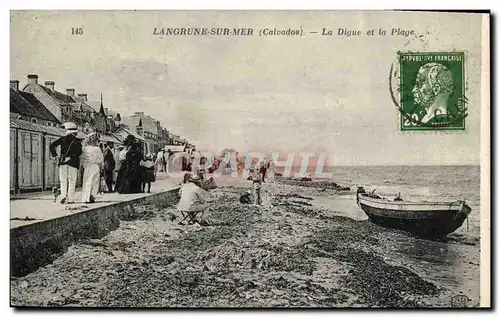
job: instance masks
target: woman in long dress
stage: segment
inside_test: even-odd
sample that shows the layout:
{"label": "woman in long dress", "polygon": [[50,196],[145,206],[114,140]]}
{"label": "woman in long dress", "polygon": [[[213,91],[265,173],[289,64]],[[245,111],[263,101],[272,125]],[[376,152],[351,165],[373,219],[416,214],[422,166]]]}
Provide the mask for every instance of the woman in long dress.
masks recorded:
{"label": "woman in long dress", "polygon": [[130,145],[129,149],[126,154],[125,162],[123,164],[123,175],[120,186],[117,190],[119,194],[141,193],[142,181],[140,163],[142,159],[142,154],[139,148],[139,144],[134,137],[134,141],[128,142]]}
{"label": "woman in long dress", "polygon": [[158,151],[154,164],[156,172],[166,172],[164,169],[164,159],[165,161],[164,155],[164,151],[163,149]]}
{"label": "woman in long dress", "polygon": [[122,186],[126,168],[125,159],[126,161],[126,155],[130,147],[131,146],[127,144],[130,142],[130,138],[127,138],[124,142],[124,148],[119,152],[118,159],[118,164],[117,164],[119,167],[117,172],[117,176],[114,190],[116,191],[114,192],[118,192],[118,189]]}
{"label": "woman in long dress", "polygon": [[104,157],[102,151],[98,145],[99,141],[99,136],[97,133],[93,133],[88,136],[87,145],[83,148],[81,158],[82,165],[84,169],[82,193],[82,203],[94,203],[97,194],[99,190],[101,171],[103,169]]}

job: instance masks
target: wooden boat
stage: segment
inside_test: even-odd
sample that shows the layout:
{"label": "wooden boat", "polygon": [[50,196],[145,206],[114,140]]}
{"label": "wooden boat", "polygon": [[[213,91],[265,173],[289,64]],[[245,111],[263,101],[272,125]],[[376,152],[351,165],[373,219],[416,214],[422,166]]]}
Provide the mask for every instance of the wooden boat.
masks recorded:
{"label": "wooden boat", "polygon": [[435,239],[443,238],[443,237],[459,228],[467,218],[472,209],[465,202],[460,200],[452,202],[410,202],[404,201],[398,197],[394,200],[389,200],[373,193],[366,193],[362,188],[358,190],[356,195],[358,204],[367,215],[372,222],[385,227],[401,229],[409,232],[417,236]]}

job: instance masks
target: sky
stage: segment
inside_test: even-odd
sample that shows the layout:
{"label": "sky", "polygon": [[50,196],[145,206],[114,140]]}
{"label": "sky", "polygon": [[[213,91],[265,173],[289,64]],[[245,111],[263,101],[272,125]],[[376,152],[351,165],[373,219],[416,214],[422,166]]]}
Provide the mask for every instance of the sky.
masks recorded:
{"label": "sky", "polygon": [[[240,151],[295,153],[303,151],[327,153],[331,165],[445,165],[480,164],[480,114],[481,17],[464,14],[444,15],[438,13],[270,11],[239,12],[219,11],[167,12],[141,11],[19,12],[11,11],[10,79],[18,79],[22,88],[27,82],[27,74],[38,74],[40,82],[54,81],[56,90],[63,92],[68,88],[76,88],[75,93],[87,93],[90,100],[98,100],[102,92],[105,106],[125,116],[140,110],[157,119],[172,132],[186,138],[202,150],[219,153],[222,148],[234,148]],[[402,133],[399,129],[398,113],[390,99],[388,79],[390,66],[397,61],[397,51],[456,51],[466,51],[466,90],[470,105],[466,131]],[[254,29],[254,36],[211,37],[195,36],[155,36],[152,31],[156,27],[245,27]],[[350,30],[388,29],[397,28],[415,31],[416,36],[325,36],[307,33],[312,31],[322,32],[322,28],[331,29],[335,35],[340,27]],[[258,37],[258,30],[265,27],[283,29],[303,29],[306,35],[302,37],[274,36]],[[71,35],[71,28],[81,28],[84,35]]]}

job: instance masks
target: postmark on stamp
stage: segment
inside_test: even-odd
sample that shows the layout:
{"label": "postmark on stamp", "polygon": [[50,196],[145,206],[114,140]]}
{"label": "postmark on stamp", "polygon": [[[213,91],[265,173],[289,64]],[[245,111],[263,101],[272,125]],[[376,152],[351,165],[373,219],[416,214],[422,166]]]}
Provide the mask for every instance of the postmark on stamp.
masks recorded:
{"label": "postmark on stamp", "polygon": [[399,52],[399,71],[393,74],[398,78],[399,103],[397,103],[400,112],[399,123],[401,131],[436,130],[465,130],[467,113],[467,99],[465,95],[465,85],[464,52]]}

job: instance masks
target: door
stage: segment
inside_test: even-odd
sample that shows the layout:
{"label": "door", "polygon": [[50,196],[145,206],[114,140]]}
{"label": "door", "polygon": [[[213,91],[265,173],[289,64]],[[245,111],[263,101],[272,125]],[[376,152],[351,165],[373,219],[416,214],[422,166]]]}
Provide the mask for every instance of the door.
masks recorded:
{"label": "door", "polygon": [[19,147],[19,159],[20,183],[20,187],[31,187],[31,182],[32,184],[31,177],[31,136],[30,132],[26,131],[19,131],[20,146]]}
{"label": "door", "polygon": [[42,176],[42,163],[43,165],[42,149],[41,134],[31,133],[31,153],[32,157],[31,162],[32,167],[31,170],[32,174],[31,175],[32,179],[33,187],[43,187]]}
{"label": "door", "polygon": [[38,187],[42,187],[41,176],[42,167],[41,152],[41,134],[27,131],[19,131],[19,159],[20,181],[20,187],[27,188]]}
{"label": "door", "polygon": [[[45,138],[46,142],[45,143],[45,187],[54,187],[58,186],[59,182],[59,169],[57,163],[57,161],[52,159],[49,148],[50,143],[51,143],[58,139],[58,137],[47,135]],[[59,146],[56,150],[59,155]]]}
{"label": "door", "polygon": [[16,158],[15,145],[16,141],[15,134],[15,130],[11,128],[10,133],[10,189],[14,191],[15,181],[15,156]]}

